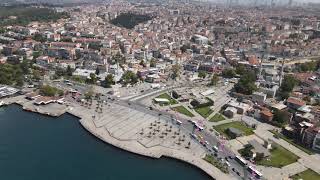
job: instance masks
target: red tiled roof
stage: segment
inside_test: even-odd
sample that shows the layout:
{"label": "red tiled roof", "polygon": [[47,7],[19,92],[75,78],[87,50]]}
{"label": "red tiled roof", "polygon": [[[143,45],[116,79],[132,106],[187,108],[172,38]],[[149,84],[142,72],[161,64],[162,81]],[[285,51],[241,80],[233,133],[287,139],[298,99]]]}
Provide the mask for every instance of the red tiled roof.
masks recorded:
{"label": "red tiled roof", "polygon": [[262,110],[260,113],[265,116],[272,117],[273,115],[270,111],[266,110]]}
{"label": "red tiled roof", "polygon": [[287,99],[287,103],[289,103],[301,106],[305,105],[305,102],[299,99],[293,98],[291,97]]}

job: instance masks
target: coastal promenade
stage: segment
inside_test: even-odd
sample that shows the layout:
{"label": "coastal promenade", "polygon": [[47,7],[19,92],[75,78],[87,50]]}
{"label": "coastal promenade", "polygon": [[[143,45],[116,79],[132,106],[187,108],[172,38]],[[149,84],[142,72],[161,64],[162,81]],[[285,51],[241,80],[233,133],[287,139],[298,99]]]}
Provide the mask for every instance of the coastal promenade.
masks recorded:
{"label": "coastal promenade", "polygon": [[[193,165],[201,169],[209,175],[215,179],[219,180],[234,179],[233,177],[223,173],[218,169],[212,165],[202,159],[205,155],[203,151],[199,154],[195,152],[192,153],[193,148],[190,148],[190,152],[185,151],[170,147],[161,145],[156,145],[148,147],[144,144],[138,140],[132,135],[133,139],[121,139],[118,137],[113,137],[105,126],[101,124],[97,126],[98,122],[102,119],[96,120],[98,117],[94,117],[90,114],[86,108],[81,106],[75,105],[75,107],[69,108],[67,112],[76,116],[80,118],[80,122],[85,129],[103,141],[108,143],[112,145],[127,151],[141,155],[153,158],[159,158],[163,156],[169,157],[183,161]],[[129,123],[125,125],[134,128]],[[107,116],[103,118],[108,118]]]}
{"label": "coastal promenade", "polygon": [[[190,138],[190,136],[179,131],[176,125],[161,119],[158,117],[143,113],[130,108],[115,104],[104,105],[101,113],[97,113],[95,110],[95,101],[90,109],[75,102],[67,102],[68,106],[66,105],[55,104],[55,103],[42,106],[33,105],[32,101],[26,100],[24,95],[14,97],[3,99],[4,103],[8,105],[13,103],[21,105],[24,110],[56,117],[61,115],[67,112],[81,119],[78,121],[86,130],[94,135],[98,138],[107,143],[124,150],[141,155],[153,158],[159,158],[163,156],[172,158],[186,162],[197,167],[205,172],[214,179],[223,180],[236,179],[236,178],[222,172],[214,166],[203,160],[206,152],[200,144]],[[163,133],[169,133],[165,137],[161,137]],[[153,124],[152,129],[149,124]]]}

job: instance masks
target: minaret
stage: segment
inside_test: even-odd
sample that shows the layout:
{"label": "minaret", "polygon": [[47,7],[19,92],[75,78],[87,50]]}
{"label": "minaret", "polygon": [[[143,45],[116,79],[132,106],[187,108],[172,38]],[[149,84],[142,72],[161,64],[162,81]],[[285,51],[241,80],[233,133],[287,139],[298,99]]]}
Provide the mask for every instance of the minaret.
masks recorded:
{"label": "minaret", "polygon": [[279,83],[279,87],[281,87],[282,82],[283,78],[284,66],[285,61],[283,57],[282,64],[280,75]]}

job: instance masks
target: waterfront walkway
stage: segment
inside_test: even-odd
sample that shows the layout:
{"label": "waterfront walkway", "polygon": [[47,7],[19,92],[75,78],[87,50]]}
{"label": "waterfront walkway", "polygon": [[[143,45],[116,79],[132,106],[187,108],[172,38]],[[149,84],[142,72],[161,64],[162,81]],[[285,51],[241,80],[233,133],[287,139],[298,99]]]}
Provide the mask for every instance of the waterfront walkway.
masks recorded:
{"label": "waterfront walkway", "polygon": [[[163,127],[167,122],[162,122],[158,123],[158,117],[153,117],[126,107],[120,107],[120,105],[113,104],[110,106],[105,105],[101,114],[95,113],[95,108],[89,109],[86,107],[75,104],[72,108],[69,108],[68,112],[81,118],[80,122],[83,126],[86,129],[97,137],[106,142],[122,149],[138,154],[154,158],[159,158],[163,156],[171,157],[191,164],[201,169],[214,178],[218,180],[234,179],[233,177],[223,173],[217,168],[203,160],[205,153],[204,149],[202,149],[200,145],[190,140],[188,135],[184,135],[185,141],[178,145],[179,140],[173,139],[171,135],[167,135],[167,137],[160,138],[161,134],[160,132],[166,132],[166,129],[170,129],[170,125]],[[155,124],[161,124],[155,126],[157,132],[156,135],[151,134],[151,136],[147,137],[149,134],[150,124],[156,122]],[[177,133],[172,124],[172,131],[167,133]],[[186,143],[191,141],[190,148],[186,148]],[[141,135],[142,128],[144,135]],[[180,133],[179,136],[183,136],[181,131]],[[96,114],[95,117],[91,115]]]}
{"label": "waterfront walkway", "polygon": [[37,106],[33,105],[32,101],[26,100],[24,95],[15,97],[4,99],[5,104],[20,104],[26,110],[52,116],[59,116],[66,112],[71,114],[80,118],[80,122],[85,129],[105,142],[127,151],[141,155],[154,158],[159,158],[163,156],[174,158],[191,164],[201,169],[212,177],[218,180],[223,180],[236,179],[232,175],[225,174],[215,167],[204,160],[203,159],[206,153],[205,149],[199,143],[195,141],[187,134],[181,130],[179,130],[179,127],[171,122],[168,122],[155,116],[141,112],[132,108],[122,106],[117,104],[99,105],[101,108],[100,113],[97,107],[98,105],[95,100],[90,107],[73,102],[68,102],[68,106],[56,104],[52,104],[41,106]]}

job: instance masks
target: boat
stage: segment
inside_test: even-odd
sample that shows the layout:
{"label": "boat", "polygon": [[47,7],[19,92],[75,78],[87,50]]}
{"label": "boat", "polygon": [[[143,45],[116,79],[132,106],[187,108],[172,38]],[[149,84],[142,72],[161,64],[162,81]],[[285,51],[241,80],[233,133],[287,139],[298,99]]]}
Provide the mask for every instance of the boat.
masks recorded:
{"label": "boat", "polygon": [[4,101],[0,101],[0,107],[4,105],[5,105]]}

